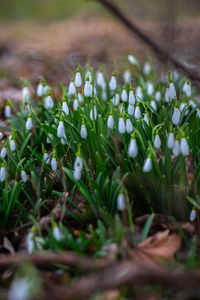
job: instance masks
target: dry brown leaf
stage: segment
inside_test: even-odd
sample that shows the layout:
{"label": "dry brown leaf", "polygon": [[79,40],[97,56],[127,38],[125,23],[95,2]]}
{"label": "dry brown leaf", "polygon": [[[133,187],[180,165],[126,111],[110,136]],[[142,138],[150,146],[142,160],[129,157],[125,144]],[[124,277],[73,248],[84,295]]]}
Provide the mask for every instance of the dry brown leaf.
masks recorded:
{"label": "dry brown leaf", "polygon": [[168,260],[172,260],[175,253],[180,249],[181,243],[181,236],[175,233],[170,235],[169,230],[167,230],[163,232],[159,232],[152,236],[148,238],[143,242],[138,245],[138,250],[139,250],[145,255],[154,260],[157,260],[161,258],[164,258]]}

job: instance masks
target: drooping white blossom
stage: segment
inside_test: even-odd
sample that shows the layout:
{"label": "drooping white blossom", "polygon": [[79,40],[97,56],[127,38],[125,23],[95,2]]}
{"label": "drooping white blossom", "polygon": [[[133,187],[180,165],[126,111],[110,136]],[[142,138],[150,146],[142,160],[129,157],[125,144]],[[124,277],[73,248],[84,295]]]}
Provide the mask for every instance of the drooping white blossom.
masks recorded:
{"label": "drooping white blossom", "polygon": [[11,113],[11,109],[10,105],[7,104],[4,109],[4,114],[6,118],[10,118],[12,114]]}
{"label": "drooping white blossom", "polygon": [[170,149],[172,149],[174,146],[175,141],[174,134],[173,132],[169,132],[167,139],[167,147]]}
{"label": "drooping white blossom", "polygon": [[146,75],[148,75],[151,71],[151,66],[149,62],[146,62],[144,65],[143,69],[143,73]]}
{"label": "drooping white blossom", "polygon": [[144,163],[143,168],[143,172],[147,173],[151,171],[152,167],[152,161],[151,157],[147,157],[147,158]]}
{"label": "drooping white blossom", "polygon": [[137,156],[138,154],[138,148],[137,143],[135,137],[133,137],[132,139],[131,137],[130,143],[128,149],[128,153],[129,157],[133,158]]}
{"label": "drooping white blossom", "polygon": [[97,118],[97,111],[96,106],[92,106],[94,107],[90,110],[90,119],[92,120],[96,120]]}
{"label": "drooping white blossom", "polygon": [[126,127],[124,119],[121,115],[118,122],[118,130],[120,134],[124,134],[126,130]]}
{"label": "drooping white blossom", "polygon": [[86,139],[87,135],[87,131],[86,127],[84,123],[82,123],[81,128],[80,134],[83,139]]}
{"label": "drooping white blossom", "polygon": [[132,89],[131,88],[129,92],[129,96],[128,100],[129,104],[134,105],[135,103],[135,97],[134,93]]}
{"label": "drooping white blossom", "polygon": [[75,77],[75,78],[74,82],[76,87],[78,88],[81,87],[82,83],[82,79],[81,74],[79,70],[77,70]]}
{"label": "drooping white blossom", "polygon": [[123,75],[124,80],[127,84],[130,83],[131,77],[131,72],[128,70],[126,70]]}
{"label": "drooping white blossom", "polygon": [[126,208],[126,204],[125,195],[124,196],[123,192],[120,192],[117,198],[117,206],[118,210],[122,211]]}
{"label": "drooping white blossom", "polygon": [[55,157],[53,157],[51,161],[51,169],[54,171],[58,170],[57,169],[57,161]]}
{"label": "drooping white blossom", "polygon": [[54,107],[54,103],[52,97],[49,95],[45,97],[44,104],[45,109],[49,110],[53,108]]}
{"label": "drooping white blossom", "polygon": [[0,182],[4,182],[6,178],[6,169],[4,165],[1,165],[0,170]]}
{"label": "drooping white blossom", "polygon": [[84,88],[84,96],[87,97],[92,97],[92,85],[90,81],[89,81],[87,77]]}
{"label": "drooping white blossom", "polygon": [[33,125],[32,118],[33,117],[29,116],[26,122],[26,130],[29,130],[27,131],[31,130]]}
{"label": "drooping white blossom", "polygon": [[137,120],[141,118],[141,113],[139,105],[136,105],[134,116],[135,116],[135,120],[136,118]]}
{"label": "drooping white blossom", "polygon": [[189,97],[190,97],[192,93],[191,84],[189,81],[186,81],[183,86],[183,89],[182,89],[185,94]]}
{"label": "drooping white blossom", "polygon": [[173,154],[176,156],[178,156],[180,153],[180,143],[178,139],[176,139],[174,143],[174,145],[172,149]]}
{"label": "drooping white blossom", "polygon": [[27,181],[27,175],[25,171],[23,169],[21,172],[21,178],[24,183],[28,182]]}
{"label": "drooping white blossom", "polygon": [[189,146],[186,138],[185,137],[184,135],[182,138],[181,136],[180,145],[180,149],[181,153],[183,156],[187,156],[189,153]]}
{"label": "drooping white blossom", "polygon": [[116,78],[114,74],[112,74],[109,84],[110,89],[113,91],[115,91],[117,87],[117,83]]}
{"label": "drooping white blossom", "polygon": [[128,117],[128,119],[126,119],[126,131],[127,133],[131,133],[133,130],[133,126],[131,121]]}
{"label": "drooping white blossom", "polygon": [[172,122],[174,125],[178,125],[179,123],[181,114],[179,108],[178,107],[174,107],[174,111],[172,117]]}
{"label": "drooping white blossom", "polygon": [[62,103],[62,111],[67,115],[69,115],[69,108],[66,101],[65,101],[63,102]]}
{"label": "drooping white blossom", "polygon": [[127,102],[128,97],[127,92],[125,88],[123,88],[121,96],[121,100],[124,102]]}
{"label": "drooping white blossom", "polygon": [[107,121],[107,126],[109,129],[113,129],[114,122],[113,117],[113,116],[114,115],[110,114]]}
{"label": "drooping white blossom", "polygon": [[73,96],[76,92],[76,88],[73,80],[71,80],[68,88],[68,92],[69,96]]}
{"label": "drooping white blossom", "polygon": [[157,150],[158,149],[161,147],[161,142],[160,137],[157,133],[155,136],[154,142],[154,146]]}

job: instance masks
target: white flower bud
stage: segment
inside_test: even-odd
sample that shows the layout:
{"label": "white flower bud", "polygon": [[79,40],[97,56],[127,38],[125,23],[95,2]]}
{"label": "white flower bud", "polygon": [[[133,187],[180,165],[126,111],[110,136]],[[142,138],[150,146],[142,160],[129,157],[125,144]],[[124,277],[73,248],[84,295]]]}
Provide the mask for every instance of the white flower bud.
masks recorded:
{"label": "white flower bud", "polygon": [[176,156],[178,156],[180,153],[180,145],[179,140],[176,139],[174,145],[172,149],[173,154]]}
{"label": "white flower bud", "polygon": [[183,87],[183,91],[189,98],[191,96],[192,92],[191,87],[191,83],[188,81],[184,83]]}
{"label": "white flower bud", "polygon": [[25,100],[29,100],[30,96],[29,90],[28,87],[23,87],[22,92],[22,98]]}
{"label": "white flower bud", "polygon": [[53,157],[51,161],[51,167],[53,171],[56,171],[57,169],[57,161],[55,157]]}
{"label": "white flower bud", "polygon": [[134,105],[135,103],[135,96],[133,90],[130,90],[129,93],[129,104]]}
{"label": "white flower bud", "polygon": [[159,91],[158,90],[155,94],[155,99],[158,103],[161,99],[161,92]]}
{"label": "white flower bud", "polygon": [[172,122],[174,125],[178,125],[179,123],[181,114],[179,108],[175,107],[174,110],[172,117]]}
{"label": "white flower bud", "polygon": [[96,120],[97,116],[97,112],[96,107],[95,105],[90,111],[90,119],[93,120],[93,119]]}
{"label": "white flower bud", "polygon": [[134,115],[134,106],[131,104],[128,105],[128,110],[127,110],[129,115],[131,116]]}
{"label": "white flower bud", "polygon": [[78,107],[78,100],[76,99],[74,99],[73,103],[73,107],[74,111],[77,111]]}
{"label": "white flower bud", "polygon": [[148,173],[150,170],[151,172],[152,166],[152,162],[151,157],[148,157],[145,162],[143,166],[143,172]]}
{"label": "white flower bud", "polygon": [[154,140],[154,146],[157,150],[158,149],[161,147],[161,142],[160,137],[157,133]]}
{"label": "white flower bud", "polygon": [[137,101],[143,100],[143,95],[142,88],[139,86],[138,86],[135,91],[135,93]]}
{"label": "white flower bud", "polygon": [[27,181],[27,175],[25,171],[23,169],[21,172],[21,178],[24,183],[28,182]]}
{"label": "white flower bud", "polygon": [[200,109],[198,107],[197,109],[196,115],[199,119],[200,117]]}
{"label": "white flower bud", "polygon": [[126,131],[127,133],[131,133],[133,130],[133,126],[130,119],[128,119],[130,118],[126,119]]}
{"label": "white flower bud", "polygon": [[154,91],[154,87],[152,83],[148,82],[146,83],[147,95],[151,96],[152,95]]}
{"label": "white flower bud", "polygon": [[183,156],[187,156],[189,153],[189,146],[186,138],[184,137],[182,137],[180,143],[180,150]]}
{"label": "white flower bud", "polygon": [[166,102],[170,102],[171,100],[170,95],[170,91],[168,86],[165,92],[165,100]]}
{"label": "white flower bud", "polygon": [[80,134],[83,139],[86,139],[87,135],[87,130],[85,124],[83,124],[82,123],[81,128]]}
{"label": "white flower bud", "polygon": [[3,147],[1,151],[1,155],[0,153],[1,158],[3,158],[3,160],[6,156],[7,152],[7,147]]}
{"label": "white flower bud", "polygon": [[6,105],[4,109],[4,114],[6,118],[10,118],[11,116],[11,110],[10,105]]}
{"label": "white flower bud", "polygon": [[37,87],[36,93],[38,97],[42,97],[43,96],[44,88],[44,87],[40,82]]}
{"label": "white flower bud", "polygon": [[137,156],[138,154],[138,149],[137,145],[136,140],[135,138],[131,138],[130,143],[128,149],[128,153],[129,157],[133,158]]}
{"label": "white flower bud", "polygon": [[123,102],[127,102],[128,96],[125,88],[124,88],[121,95],[121,98]]}
{"label": "white flower bud", "polygon": [[26,240],[26,245],[28,253],[32,253],[35,247],[34,238],[34,234],[31,230],[27,235]]}
{"label": "white flower bud", "polygon": [[97,81],[97,85],[98,85],[103,89],[107,88],[106,87],[106,85],[103,73],[99,71],[98,71],[96,75]]}
{"label": "white flower bud", "polygon": [[43,159],[46,164],[49,164],[50,160],[49,155],[45,152],[43,156]]}
{"label": "white flower bud", "polygon": [[75,180],[80,180],[81,179],[81,175],[82,171],[81,169],[74,169],[74,171],[73,175]]}
{"label": "white flower bud", "polygon": [[11,152],[14,152],[16,149],[16,145],[14,140],[13,139],[9,139],[10,149]]}
{"label": "white flower bud", "polygon": [[82,170],[83,166],[83,164],[82,160],[80,156],[76,156],[76,158],[74,164],[74,170],[78,169],[81,170]]}
{"label": "white flower bud", "polygon": [[109,83],[109,86],[112,91],[116,90],[117,84],[116,78],[113,74]]}
{"label": "white flower bud", "polygon": [[89,71],[88,70],[85,76],[86,81],[88,78],[89,80],[89,82],[92,83],[92,73]]}
{"label": "white flower bud", "polygon": [[1,132],[0,132],[0,139],[1,141],[3,137],[3,133]]}
{"label": "white flower bud", "polygon": [[197,216],[196,211],[197,210],[193,208],[190,213],[190,214],[189,218],[190,222],[194,222]]}
{"label": "white flower bud", "polygon": [[126,203],[124,194],[120,192],[117,198],[117,206],[118,210],[123,211],[126,207]]}
{"label": "white flower bud", "polygon": [[144,116],[144,120],[149,127],[149,119],[147,114],[145,112]]}
{"label": "white flower bud", "polygon": [[126,70],[123,75],[124,80],[127,84],[130,83],[131,78],[131,74],[129,70]]}
{"label": "white flower bud", "polygon": [[83,95],[80,93],[78,93],[78,100],[81,105],[84,101]]}
{"label": "white flower bud", "polygon": [[60,138],[65,138],[66,137],[65,132],[64,125],[63,121],[59,121],[59,124],[57,130],[57,137]]}
{"label": "white flower bud", "polygon": [[67,115],[69,115],[69,109],[67,103],[68,102],[63,102],[62,105],[62,111]]}
{"label": "white flower bud", "polygon": [[79,88],[79,86],[80,88],[82,84],[82,80],[80,72],[76,72],[75,79],[74,83],[75,81],[75,86]]}
{"label": "white flower bud", "polygon": [[30,278],[25,277],[23,278],[17,278],[12,282],[8,295],[8,300],[27,300],[31,298],[31,288],[32,282]]}
{"label": "white flower bud", "polygon": [[119,119],[118,126],[118,130],[120,134],[124,134],[126,130],[126,128],[125,123],[123,117],[120,117]]}
{"label": "white flower bud", "polygon": [[138,106],[136,106],[134,115],[135,117],[135,119],[140,119],[141,118],[141,114],[140,107]]}
{"label": "white flower bud", "polygon": [[115,106],[118,106],[120,102],[120,97],[118,93],[116,93],[113,97],[112,101]]}
{"label": "white flower bud", "polygon": [[128,61],[133,65],[137,65],[138,63],[136,58],[132,55],[128,55]]}
{"label": "white flower bud", "polygon": [[109,115],[107,122],[107,126],[109,129],[113,129],[114,122],[113,117],[112,115]]}
{"label": "white flower bud", "polygon": [[90,81],[86,80],[84,88],[84,96],[87,97],[92,97],[92,83],[91,85]]}
{"label": "white flower bud", "polygon": [[58,241],[62,240],[64,237],[64,236],[61,230],[57,225],[53,225],[53,230],[52,231],[54,238]]}
{"label": "white flower bud", "polygon": [[33,125],[32,120],[31,116],[30,118],[29,116],[26,122],[26,130],[31,130]]}
{"label": "white flower bud", "polygon": [[175,98],[176,96],[176,90],[173,82],[170,82],[169,87],[169,96],[171,100]]}
{"label": "white flower bud", "polygon": [[151,66],[147,61],[144,65],[143,70],[143,72],[146,76],[147,75],[151,72]]}
{"label": "white flower bud", "polygon": [[46,97],[45,98],[44,106],[46,110],[47,109],[48,110],[53,108],[54,107],[54,103],[52,98],[50,95]]}
{"label": "white flower bud", "polygon": [[68,94],[71,96],[75,94],[76,92],[76,88],[74,82],[75,81],[70,81],[69,87],[68,90]]}
{"label": "white flower bud", "polygon": [[151,108],[155,111],[157,110],[157,106],[155,101],[153,99],[150,103]]}
{"label": "white flower bud", "polygon": [[4,166],[1,166],[0,171],[0,182],[4,182],[6,178],[6,170]]}
{"label": "white flower bud", "polygon": [[167,146],[170,150],[171,149],[174,147],[175,140],[174,137],[174,133],[172,132],[171,131],[168,135],[167,142]]}

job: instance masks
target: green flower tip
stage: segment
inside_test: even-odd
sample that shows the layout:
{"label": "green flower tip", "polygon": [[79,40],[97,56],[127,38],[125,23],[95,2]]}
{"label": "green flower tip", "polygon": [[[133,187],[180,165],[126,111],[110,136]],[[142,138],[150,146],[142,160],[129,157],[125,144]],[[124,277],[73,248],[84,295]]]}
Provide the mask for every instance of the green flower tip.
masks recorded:
{"label": "green flower tip", "polygon": [[113,71],[112,74],[112,76],[115,76],[115,71]]}
{"label": "green flower tip", "polygon": [[132,139],[135,139],[136,135],[134,131],[131,136]]}
{"label": "green flower tip", "polygon": [[133,88],[130,82],[130,86],[129,89],[132,90],[133,90]]}

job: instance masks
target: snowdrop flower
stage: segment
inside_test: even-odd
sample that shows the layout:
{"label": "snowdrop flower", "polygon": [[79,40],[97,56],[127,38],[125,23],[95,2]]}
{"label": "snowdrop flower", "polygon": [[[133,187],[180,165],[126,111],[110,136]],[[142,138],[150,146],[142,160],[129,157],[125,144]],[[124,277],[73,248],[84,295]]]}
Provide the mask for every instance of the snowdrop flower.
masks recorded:
{"label": "snowdrop flower", "polygon": [[43,156],[43,159],[46,164],[49,164],[50,160],[49,155],[45,152]]}
{"label": "snowdrop flower", "polygon": [[44,88],[43,84],[39,83],[37,87],[36,93],[38,97],[42,97],[44,92]]}
{"label": "snowdrop flower", "polygon": [[132,87],[129,92],[129,99],[128,100],[129,104],[134,105],[135,103],[135,97]]}
{"label": "snowdrop flower", "polygon": [[181,114],[179,108],[178,107],[174,107],[174,111],[172,117],[172,122],[174,125],[178,125],[179,123]]}
{"label": "snowdrop flower", "polygon": [[57,161],[55,157],[55,153],[51,161],[51,169],[54,171],[58,170],[57,169]]}
{"label": "snowdrop flower", "polygon": [[176,96],[176,90],[173,82],[170,82],[169,87],[169,96],[171,100],[175,98]]}
{"label": "snowdrop flower", "polygon": [[21,178],[24,183],[28,182],[27,181],[27,175],[25,171],[23,169],[21,172]]}
{"label": "snowdrop flower", "polygon": [[155,101],[153,100],[151,100],[150,104],[151,108],[155,111],[157,110],[157,106]]}
{"label": "snowdrop flower", "polygon": [[132,55],[128,55],[128,61],[133,65],[138,65],[138,62],[136,58]]}
{"label": "snowdrop flower", "polygon": [[190,100],[189,103],[193,109],[194,108],[196,107],[196,103],[192,100]]}
{"label": "snowdrop flower", "polygon": [[84,101],[83,95],[80,93],[78,93],[78,100],[81,105]]}
{"label": "snowdrop flower", "polygon": [[92,97],[92,85],[90,81],[89,82],[89,77],[87,77],[84,88],[84,96],[87,97]]}
{"label": "snowdrop flower", "polygon": [[121,190],[117,198],[117,206],[118,210],[123,211],[126,207],[126,203],[125,196]]}
{"label": "snowdrop flower", "polygon": [[73,103],[73,107],[74,111],[77,111],[78,107],[78,100],[76,99],[74,99]]}
{"label": "snowdrop flower", "polygon": [[178,137],[177,137],[175,141],[174,146],[173,145],[172,151],[175,156],[178,156],[180,153],[180,143]]}
{"label": "snowdrop flower", "polygon": [[83,164],[82,160],[80,156],[80,151],[78,151],[74,164],[74,179],[76,180],[80,180],[81,176],[82,168],[83,168]]}
{"label": "snowdrop flower", "polygon": [[128,119],[130,118],[126,119],[126,131],[127,133],[131,133],[133,130],[133,126],[130,119]]}
{"label": "snowdrop flower", "polygon": [[54,107],[54,103],[52,98],[50,95],[45,97],[44,105],[45,109],[47,109],[48,110],[53,108]]}
{"label": "snowdrop flower", "polygon": [[11,135],[10,137],[9,135],[9,139],[10,151],[13,152],[16,150],[16,145],[14,140]]}
{"label": "snowdrop flower", "polygon": [[88,70],[85,76],[86,80],[89,80],[90,83],[92,83],[92,73],[89,71]]}
{"label": "snowdrop flower", "polygon": [[52,135],[48,135],[46,139],[46,143],[49,144],[51,144],[51,140],[50,140],[52,137]]}
{"label": "snowdrop flower", "polygon": [[170,131],[167,138],[167,146],[170,150],[171,149],[174,147],[175,140],[174,137],[174,133]]}
{"label": "snowdrop flower", "polygon": [[131,138],[130,143],[128,149],[128,153],[129,157],[133,158],[137,156],[138,154],[138,148],[137,143],[135,138],[135,134],[133,134]]}
{"label": "snowdrop flower", "polygon": [[128,106],[128,110],[127,110],[129,115],[132,116],[134,113],[134,105],[130,104]]}
{"label": "snowdrop flower", "polygon": [[183,87],[183,91],[189,98],[191,96],[192,92],[191,87],[191,83],[188,81],[184,83]]}
{"label": "snowdrop flower", "polygon": [[30,107],[29,103],[25,102],[24,109],[25,114],[28,115],[29,114],[31,110],[30,111]]}
{"label": "snowdrop flower", "polygon": [[3,133],[1,132],[0,132],[0,139],[1,141],[3,137]]}
{"label": "snowdrop flower", "polygon": [[74,80],[71,80],[69,86],[68,90],[68,94],[71,96],[75,94],[76,92],[76,88],[74,82]]}
{"label": "snowdrop flower", "polygon": [[146,83],[147,95],[151,96],[152,95],[154,91],[154,87],[152,83],[148,82]]}
{"label": "snowdrop flower", "polygon": [[152,160],[150,154],[145,161],[144,165],[143,166],[143,172],[148,173],[150,170],[151,172],[152,166]]}
{"label": "snowdrop flower", "polygon": [[142,88],[139,86],[138,86],[135,91],[135,93],[137,101],[143,100],[143,95]]}
{"label": "snowdrop flower", "polygon": [[180,107],[180,112],[182,112],[186,105],[186,103],[185,102],[181,102]]}
{"label": "snowdrop flower", "polygon": [[28,117],[27,121],[26,122],[26,130],[29,130],[27,131],[31,130],[33,125],[32,120],[31,113]]}
{"label": "snowdrop flower", "polygon": [[62,118],[61,119],[59,122],[59,124],[57,130],[57,137],[60,138],[66,138],[64,124]]}
{"label": "snowdrop flower", "polygon": [[148,75],[151,71],[151,67],[150,63],[146,62],[144,65],[143,69],[143,73],[146,75]]}
{"label": "snowdrop flower", "polygon": [[107,121],[107,126],[109,129],[113,129],[114,122],[112,113],[110,113],[110,114]]}
{"label": "snowdrop flower", "polygon": [[156,133],[154,141],[154,146],[157,150],[158,149],[161,147],[161,142],[160,137],[158,133]]}
{"label": "snowdrop flower", "polygon": [[81,178],[81,174],[82,170],[78,169],[75,169],[73,175],[75,180],[80,180]]}
{"label": "snowdrop flower", "polygon": [[131,74],[129,70],[126,70],[123,75],[124,80],[127,84],[130,83],[131,78]]}
{"label": "snowdrop flower", "polygon": [[189,218],[190,222],[194,222],[197,216],[196,211],[196,210],[197,209],[193,208],[190,213],[190,214]]}
{"label": "snowdrop flower", "polygon": [[6,156],[7,152],[7,148],[8,147],[4,146],[1,151],[0,156],[0,157],[4,159]]}
{"label": "snowdrop flower", "polygon": [[121,98],[123,102],[127,102],[128,97],[127,92],[124,86],[121,96]]}
{"label": "snowdrop flower", "polygon": [[124,134],[126,130],[126,128],[123,116],[121,115],[119,119],[118,126],[118,130],[120,134]]}
{"label": "snowdrop flower", "polygon": [[27,300],[31,298],[31,290],[32,280],[29,278],[26,277],[22,278],[15,278],[11,285],[8,295],[8,300]]}
{"label": "snowdrop flower", "polygon": [[11,116],[11,108],[9,104],[6,104],[5,108],[4,109],[4,114],[6,118],[10,118]]}
{"label": "snowdrop flower", "polygon": [[165,100],[166,102],[170,102],[171,100],[170,95],[169,86],[168,86],[165,92]]}
{"label": "snowdrop flower", "polygon": [[26,240],[26,245],[28,253],[32,253],[35,247],[34,238],[35,229],[34,227],[32,228],[31,229],[27,235]]}
{"label": "snowdrop flower", "polygon": [[69,109],[66,101],[63,101],[62,104],[62,112],[66,114],[67,115],[69,115]]}
{"label": "snowdrop flower", "polygon": [[149,119],[147,113],[145,113],[144,116],[144,120],[149,127]]}
{"label": "snowdrop flower", "polygon": [[196,115],[199,119],[200,117],[200,109],[198,107],[197,109]]}
{"label": "snowdrop flower", "polygon": [[28,87],[23,87],[22,92],[22,97],[23,99],[28,101],[30,97],[30,95]]}
{"label": "snowdrop flower", "polygon": [[105,79],[103,73],[99,71],[98,71],[96,75],[97,85],[101,87],[103,89],[107,88],[106,87]]}
{"label": "snowdrop flower", "polygon": [[102,92],[102,99],[105,101],[107,97],[107,94],[105,89],[103,89]]}
{"label": "snowdrop flower", "polygon": [[118,93],[116,93],[113,97],[112,101],[115,106],[118,106],[120,102],[120,97]]}
{"label": "snowdrop flower", "polygon": [[137,103],[135,110],[135,111],[134,115],[136,120],[140,119],[141,115],[140,106],[139,108],[139,103]]}
{"label": "snowdrop flower", "polygon": [[95,104],[92,109],[90,111],[90,119],[93,120],[93,119],[96,120],[97,116],[97,112]]}
{"label": "snowdrop flower", "polygon": [[155,99],[158,103],[161,99],[161,92],[159,91],[158,90],[155,94]]}
{"label": "snowdrop flower", "polygon": [[114,73],[113,73],[110,80],[109,85],[109,86],[112,91],[116,90],[117,84],[116,78]]}
{"label": "snowdrop flower", "polygon": [[80,134],[83,139],[86,139],[87,135],[87,131],[86,127],[84,123],[84,121],[82,121],[81,129]]}
{"label": "snowdrop flower", "polygon": [[64,236],[61,230],[55,222],[53,224],[53,228],[52,232],[55,239],[58,241],[62,240],[64,237]]}
{"label": "snowdrop flower", "polygon": [[75,85],[77,88],[81,87],[82,83],[82,78],[78,67],[75,77],[75,82],[74,80]]}
{"label": "snowdrop flower", "polygon": [[185,134],[183,133],[181,138],[180,145],[180,149],[181,153],[183,156],[187,156],[189,153],[189,147],[186,137],[185,139]]}
{"label": "snowdrop flower", "polygon": [[4,164],[2,164],[0,170],[0,182],[4,182],[6,178],[6,169]]}

